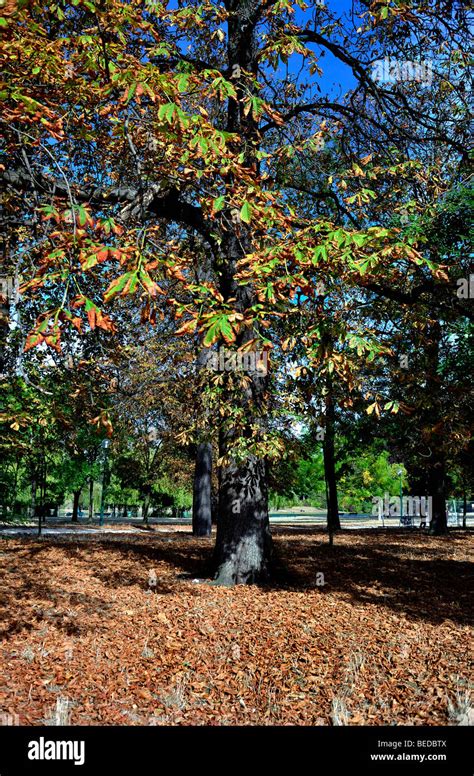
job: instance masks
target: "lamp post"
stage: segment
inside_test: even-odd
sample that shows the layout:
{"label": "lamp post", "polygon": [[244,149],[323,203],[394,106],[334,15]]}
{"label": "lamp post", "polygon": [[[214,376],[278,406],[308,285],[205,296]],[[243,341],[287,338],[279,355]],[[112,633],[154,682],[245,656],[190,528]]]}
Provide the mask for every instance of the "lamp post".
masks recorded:
{"label": "lamp post", "polygon": [[110,440],[104,439],[101,444],[101,446],[104,452],[104,461],[103,470],[102,485],[100,507],[100,514],[99,525],[103,527],[104,517],[104,513],[106,493],[107,486],[108,472],[108,449],[110,445]]}

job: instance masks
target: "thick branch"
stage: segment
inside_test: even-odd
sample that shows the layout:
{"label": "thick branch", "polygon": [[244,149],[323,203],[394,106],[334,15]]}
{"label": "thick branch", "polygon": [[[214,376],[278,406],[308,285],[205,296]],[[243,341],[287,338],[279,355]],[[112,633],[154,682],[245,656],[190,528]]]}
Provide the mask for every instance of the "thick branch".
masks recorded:
{"label": "thick branch", "polygon": [[[95,206],[115,204],[122,206],[121,215],[123,221],[133,217],[146,217],[151,215],[185,225],[197,231],[207,242],[215,253],[217,246],[204,219],[201,208],[185,201],[177,189],[163,187],[159,184],[149,184],[145,189],[141,190],[125,186],[107,188],[93,187],[85,188],[70,186],[75,202],[88,203]],[[22,168],[15,170],[0,171],[0,182],[18,191],[34,190],[52,197],[69,198],[69,192],[65,182],[42,173],[33,173]]]}

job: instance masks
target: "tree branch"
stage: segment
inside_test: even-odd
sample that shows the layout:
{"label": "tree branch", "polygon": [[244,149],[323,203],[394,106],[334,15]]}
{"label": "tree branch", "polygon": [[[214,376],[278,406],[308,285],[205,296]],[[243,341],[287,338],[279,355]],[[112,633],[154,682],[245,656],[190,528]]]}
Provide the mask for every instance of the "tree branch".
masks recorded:
{"label": "tree branch", "polygon": [[21,169],[0,171],[0,181],[19,192],[34,189],[53,197],[61,197],[69,199],[70,192],[73,192],[75,201],[98,206],[103,205],[122,205],[121,218],[125,221],[135,216],[147,214],[185,225],[197,231],[217,254],[218,248],[199,206],[190,204],[183,199],[179,190],[172,188],[167,189],[159,184],[150,184],[142,191],[126,186],[103,188],[94,187],[86,188],[70,186],[61,180],[39,173]]}

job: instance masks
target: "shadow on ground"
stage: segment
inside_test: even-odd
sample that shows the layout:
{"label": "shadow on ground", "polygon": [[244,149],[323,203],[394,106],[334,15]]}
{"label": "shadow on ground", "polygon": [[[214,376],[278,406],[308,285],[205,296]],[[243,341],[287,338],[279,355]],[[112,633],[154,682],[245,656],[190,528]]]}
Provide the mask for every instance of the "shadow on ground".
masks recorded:
{"label": "shadow on ground", "polygon": [[473,623],[472,594],[474,575],[474,566],[469,560],[448,557],[455,551],[468,558],[468,544],[472,543],[472,532],[464,531],[444,537],[434,537],[424,534],[402,531],[352,531],[336,536],[334,546],[330,546],[325,533],[317,529],[312,531],[293,532],[291,537],[276,537],[275,578],[280,585],[297,590],[317,588],[316,574],[323,572],[325,585],[318,589],[324,594],[342,592],[356,603],[380,605],[414,619],[437,623],[447,619],[464,625]]}
{"label": "shadow on ground", "polygon": [[[334,547],[329,546],[326,533],[320,529],[281,529],[274,530],[274,581],[266,590],[318,590],[322,594],[340,594],[357,604],[375,604],[417,620],[436,623],[446,620],[465,625],[473,622],[471,605],[473,566],[468,559],[468,544],[472,542],[472,532],[461,531],[442,538],[404,531],[348,531],[336,536]],[[18,609],[18,624],[12,632],[22,627],[31,627],[30,616],[23,605],[32,597],[54,601],[58,594],[57,587],[52,589],[49,569],[44,567],[42,555],[50,547],[60,548],[65,558],[76,559],[107,587],[117,588],[138,585],[146,590],[148,569],[158,566],[157,594],[177,593],[181,583],[194,579],[210,578],[213,539],[198,540],[186,533],[158,534],[151,532],[144,536],[126,538],[74,537],[49,537],[38,540],[23,539],[10,548],[8,541],[0,543],[0,558],[7,587],[0,598],[0,606]],[[8,590],[8,569],[13,564],[16,568],[15,573],[20,580],[13,591]],[[323,572],[325,585],[319,588],[315,576]],[[109,564],[96,553],[110,552]],[[98,601],[89,601],[95,607]]]}

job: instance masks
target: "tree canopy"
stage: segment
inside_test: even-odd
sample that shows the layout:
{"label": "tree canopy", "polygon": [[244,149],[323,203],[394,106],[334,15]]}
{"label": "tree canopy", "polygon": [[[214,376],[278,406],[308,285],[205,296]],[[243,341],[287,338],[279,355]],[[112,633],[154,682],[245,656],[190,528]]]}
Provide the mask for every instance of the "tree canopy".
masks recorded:
{"label": "tree canopy", "polygon": [[[375,468],[403,462],[414,487],[433,497],[432,531],[446,531],[446,499],[453,483],[467,482],[466,453],[471,442],[463,407],[472,319],[469,298],[457,292],[468,275],[468,4],[417,0],[359,1],[351,12],[304,0],[234,0],[198,2],[7,0],[2,9],[2,100],[4,274],[19,281],[22,299],[9,307],[5,332],[5,375],[23,386],[14,401],[4,385],[8,453],[14,456],[28,433],[41,435],[32,410],[43,399],[76,476],[84,482],[95,459],[89,455],[105,435],[121,439],[116,468],[126,487],[126,468],[143,502],[147,502],[167,463],[180,472],[193,449],[197,459],[212,447],[216,476],[205,468],[209,489],[218,491],[215,572],[219,583],[252,582],[266,577],[271,557],[268,506],[270,477],[298,451],[298,427],[323,429],[324,477],[332,528],[338,528],[337,480],[344,484],[342,445],[356,450],[374,434],[385,440],[386,453],[374,452]],[[208,355],[221,351],[249,356],[246,369],[206,369]],[[327,71],[337,66],[350,86],[333,89]],[[51,398],[62,391],[62,408]]]}

